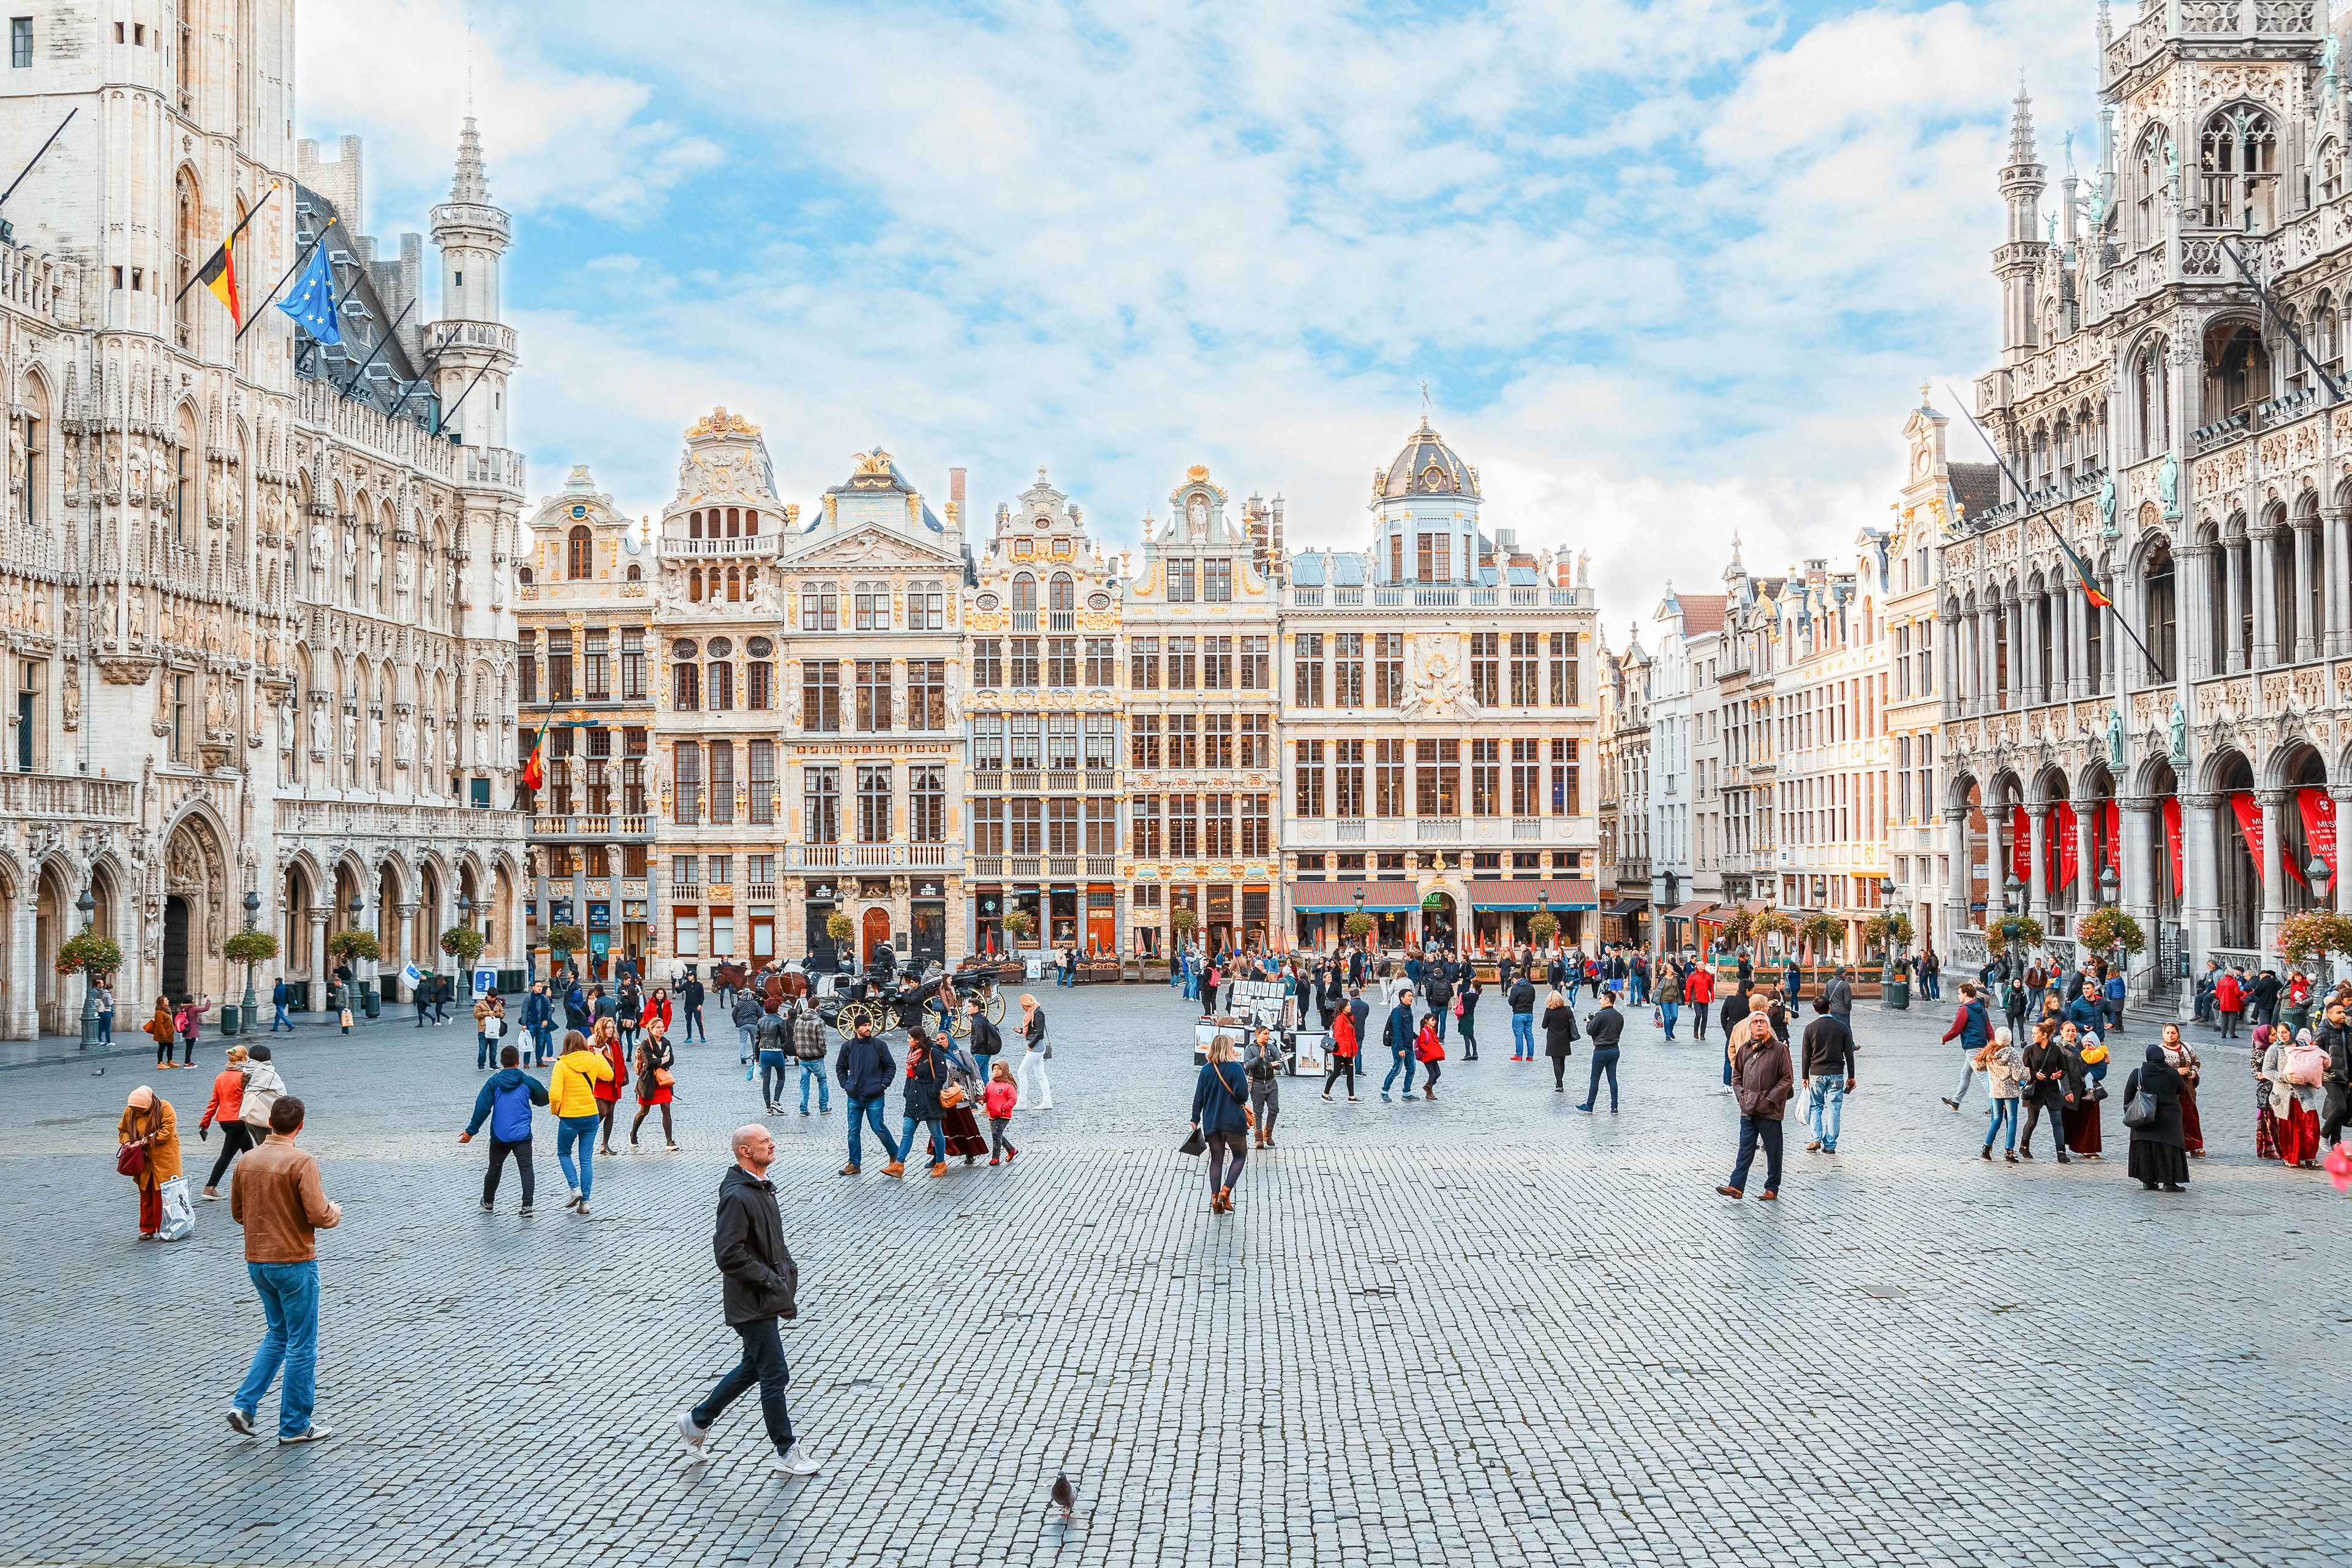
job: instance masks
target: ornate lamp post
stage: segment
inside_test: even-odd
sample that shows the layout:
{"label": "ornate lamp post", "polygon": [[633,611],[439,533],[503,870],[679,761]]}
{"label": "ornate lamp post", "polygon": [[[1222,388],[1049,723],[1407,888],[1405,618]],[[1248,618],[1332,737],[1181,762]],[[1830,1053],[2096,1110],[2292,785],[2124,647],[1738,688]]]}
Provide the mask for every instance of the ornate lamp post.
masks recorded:
{"label": "ornate lamp post", "polygon": [[[253,963],[249,962],[246,964],[247,974],[240,1012],[240,1026],[247,1032],[251,1032],[251,1022],[256,1014],[257,1003]],[[261,902],[257,890],[248,889],[242,901],[245,917],[244,930],[248,932],[254,931]]]}
{"label": "ornate lamp post", "polygon": [[[1538,914],[1541,916],[1549,914],[1549,895],[1547,887],[1539,887],[1538,892]],[[1555,927],[1554,944],[1557,947],[1557,931]]]}
{"label": "ornate lamp post", "polygon": [[1882,917],[1889,922],[1882,944],[1881,997],[1883,1009],[1887,1006],[1894,982],[1892,913],[1889,905],[1896,892],[1896,887],[1889,878],[1883,878],[1877,888],[1881,897]]}
{"label": "ornate lamp post", "polygon": [[[99,1043],[99,1021],[94,994],[96,987],[92,978],[85,973],[83,988],[84,994],[79,1049],[88,1050]],[[96,902],[86,885],[74,904],[83,919],[83,933],[88,934],[92,929]]]}
{"label": "ornate lamp post", "polygon": [[[361,1006],[357,978],[357,961],[347,960],[353,969],[353,979],[345,984],[343,1007],[355,1010]],[[351,917],[352,928],[356,930],[366,907],[363,898],[356,892],[346,909]]]}

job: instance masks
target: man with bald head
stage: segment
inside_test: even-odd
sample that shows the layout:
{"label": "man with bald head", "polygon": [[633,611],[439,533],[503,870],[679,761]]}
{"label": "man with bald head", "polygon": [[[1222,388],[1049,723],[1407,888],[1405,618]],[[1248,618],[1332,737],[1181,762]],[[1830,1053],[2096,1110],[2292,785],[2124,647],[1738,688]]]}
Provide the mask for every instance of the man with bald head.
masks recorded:
{"label": "man with bald head", "polygon": [[677,1426],[690,1456],[701,1459],[708,1429],[732,1402],[756,1383],[773,1453],[770,1468],[787,1477],[805,1477],[817,1471],[818,1461],[801,1451],[793,1432],[785,1398],[789,1373],[776,1322],[796,1317],[797,1268],[783,1242],[781,1215],[773,1185],[764,1175],[774,1157],[775,1144],[766,1127],[754,1123],[738,1129],[731,1142],[736,1162],[721,1180],[713,1247],[722,1278],[725,1317],[742,1341],[742,1360],[721,1379],[703,1403],[679,1415]]}

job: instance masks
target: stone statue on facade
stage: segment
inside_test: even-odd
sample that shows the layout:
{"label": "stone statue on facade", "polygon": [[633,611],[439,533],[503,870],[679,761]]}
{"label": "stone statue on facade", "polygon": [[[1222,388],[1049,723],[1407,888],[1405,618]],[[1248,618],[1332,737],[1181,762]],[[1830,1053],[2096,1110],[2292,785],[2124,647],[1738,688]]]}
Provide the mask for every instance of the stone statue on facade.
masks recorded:
{"label": "stone statue on facade", "polygon": [[2188,745],[2188,722],[2183,706],[2176,700],[2170,710],[2169,722],[2169,759],[2177,767],[2189,763]]}
{"label": "stone statue on facade", "polygon": [[2111,766],[2119,768],[2124,764],[2126,750],[2126,725],[2123,712],[2119,707],[2111,707],[2107,730],[2107,744]]}
{"label": "stone statue on facade", "polygon": [[2163,513],[2168,521],[2179,521],[2180,514],[2179,489],[2179,464],[2174,455],[2168,450],[2160,463],[2158,478],[2158,498]]}
{"label": "stone statue on facade", "polygon": [[2102,529],[2102,537],[2111,539],[2117,537],[2118,531],[2116,522],[2117,499],[2114,478],[2111,472],[2103,479],[2098,499],[2098,505]]}

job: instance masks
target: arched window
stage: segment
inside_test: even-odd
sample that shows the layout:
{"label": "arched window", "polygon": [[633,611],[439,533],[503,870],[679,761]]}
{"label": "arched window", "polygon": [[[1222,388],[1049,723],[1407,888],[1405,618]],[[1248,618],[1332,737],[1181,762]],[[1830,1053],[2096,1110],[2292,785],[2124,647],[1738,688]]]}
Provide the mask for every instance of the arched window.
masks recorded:
{"label": "arched window", "polygon": [[2275,221],[2277,137],[2269,113],[2256,106],[2241,105],[2220,110],[2207,120],[2200,138],[2200,195],[2195,216],[2204,227],[2267,231]]}
{"label": "arched window", "polygon": [[2135,361],[2134,395],[2139,455],[2151,458],[2170,446],[2168,357],[2165,344],[2160,339],[2147,345]]}
{"label": "arched window", "polygon": [[1049,583],[1049,607],[1052,614],[1052,625],[1055,629],[1069,629],[1073,628],[1076,597],[1073,579],[1066,574],[1056,574]]}
{"label": "arched window", "polygon": [[202,208],[199,192],[193,171],[183,168],[176,181],[173,252],[174,257],[175,328],[179,346],[185,350],[192,345],[194,300],[197,291],[191,286],[198,261],[195,252],[202,232]]}
{"label": "arched window", "polygon": [[2341,379],[2341,326],[2337,310],[2330,293],[2323,291],[2315,309],[2311,343],[2314,354],[2331,378]]}
{"label": "arched window", "polygon": [[859,631],[892,629],[894,618],[891,590],[887,582],[860,582],[854,585],[854,627]]}
{"label": "arched window", "polygon": [[739,537],[740,522],[740,508],[726,508],[727,537]]}
{"label": "arched window", "polygon": [[2062,411],[2053,423],[2052,439],[2052,452],[2058,477],[2062,483],[2072,480],[2074,467],[2074,454],[2071,426],[2066,414]]}
{"label": "arched window", "polygon": [[2320,201],[2333,201],[2344,193],[2344,155],[2341,144],[2332,137],[2322,143],[2318,156],[2319,184],[2318,189]]}
{"label": "arched window", "polygon": [[625,579],[630,582],[639,582],[642,577],[642,569],[640,564],[633,563],[626,567]]}
{"label": "arched window", "polygon": [[739,569],[731,566],[726,572],[726,597],[730,602],[740,602],[741,595],[741,585]]}
{"label": "arched window", "polygon": [[2163,209],[2170,177],[2168,137],[2161,126],[2151,126],[2141,141],[2137,166],[2137,195],[2132,241],[2137,248],[2159,243],[2164,237]]}
{"label": "arched window", "polygon": [[183,405],[176,425],[176,437],[167,455],[168,471],[163,477],[172,516],[172,532],[174,542],[184,546],[194,545],[191,512],[194,496],[192,452],[196,439],[194,414]]}
{"label": "arched window", "polygon": [[743,514],[744,522],[743,531],[744,537],[756,537],[759,530],[759,512],[755,510],[746,510]]}
{"label": "arched window", "polygon": [[2206,420],[2210,423],[2251,413],[2255,405],[2272,396],[2270,358],[2254,326],[2246,323],[2215,334],[2220,339],[2218,352],[2209,349]]}
{"label": "arched window", "polygon": [[1035,630],[1036,584],[1034,577],[1024,572],[1015,577],[1012,585],[1012,600],[1015,629]]}
{"label": "arched window", "polygon": [[574,526],[568,535],[567,577],[573,580],[589,579],[593,574],[593,534],[589,527],[583,524]]}
{"label": "arched window", "polygon": [[699,602],[702,597],[702,574],[699,566],[689,570],[688,596],[690,602]]}
{"label": "arched window", "polygon": [[689,512],[689,539],[698,539],[702,538],[702,513],[698,510]]}

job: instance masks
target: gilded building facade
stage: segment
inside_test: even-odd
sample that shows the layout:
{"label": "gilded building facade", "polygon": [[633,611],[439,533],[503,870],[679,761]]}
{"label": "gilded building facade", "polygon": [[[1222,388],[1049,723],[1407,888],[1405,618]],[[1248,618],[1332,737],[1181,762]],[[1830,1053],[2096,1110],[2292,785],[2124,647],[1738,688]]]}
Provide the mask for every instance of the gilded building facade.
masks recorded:
{"label": "gilded building facade", "polygon": [[977,952],[1009,952],[1003,915],[1019,910],[1029,919],[1029,942],[1108,955],[1122,952],[1119,868],[1123,584],[1118,564],[1085,531],[1081,511],[1040,471],[1036,482],[1013,503],[998,506],[985,547],[975,551],[965,629],[971,785],[969,939]]}
{"label": "gilded building facade", "polygon": [[1538,910],[1558,915],[1563,942],[1582,942],[1594,931],[1600,837],[1585,770],[1594,761],[1598,722],[1594,597],[1568,557],[1521,552],[1510,531],[1482,531],[1479,477],[1424,420],[1391,461],[1372,474],[1370,537],[1362,552],[1294,552],[1279,588],[1279,745],[1290,775],[1282,807],[1286,942],[1333,942],[1357,909],[1376,918],[1383,941],[1423,939],[1484,947],[1519,938]]}
{"label": "gilded building facade", "polygon": [[591,978],[610,978],[622,959],[645,960],[651,940],[649,868],[659,823],[649,808],[648,776],[657,711],[649,679],[650,642],[656,635],[649,546],[636,524],[598,491],[585,465],[573,467],[562,490],[543,501],[530,518],[518,584],[518,758],[541,746],[544,780],[539,791],[520,790],[517,804],[530,815],[525,931],[545,973],[549,931],[556,925],[578,926],[587,942],[572,961]]}
{"label": "gilded building facade", "polygon": [[1129,819],[1120,879],[1128,886],[1132,938],[1124,951],[1165,955],[1180,937],[1179,909],[1192,916],[1192,939],[1216,947],[1265,942],[1281,931],[1279,828],[1284,773],[1278,757],[1277,588],[1261,565],[1243,509],[1197,464],[1170,493],[1166,519],[1144,518],[1139,572],[1125,588],[1127,751],[1123,776]]}
{"label": "gilded building facade", "polygon": [[[0,614],[10,690],[8,771],[0,784],[0,1034],[71,1030],[82,993],[50,967],[57,944],[88,921],[125,950],[117,997],[128,1008],[161,992],[234,995],[245,979],[220,950],[247,920],[277,933],[299,1000],[322,1003],[330,932],[355,921],[377,931],[387,973],[409,958],[436,963],[438,932],[464,919],[486,930],[486,963],[519,967],[522,826],[511,802],[515,660],[511,591],[523,465],[503,438],[515,335],[500,320],[495,280],[508,220],[490,202],[470,121],[463,132],[450,200],[434,212],[440,318],[425,328],[425,364],[395,342],[373,353],[389,322],[362,259],[331,239],[345,342],[320,346],[261,299],[336,214],[293,174],[293,5],[268,0],[166,47],[136,41],[101,13],[50,10],[28,18],[20,63],[0,86],[0,125],[27,155],[76,111],[11,200],[0,261],[0,372],[9,406],[9,477],[0,511]],[[252,323],[244,333],[194,274],[225,235],[250,215],[236,253]]]}
{"label": "gilded building facade", "polygon": [[963,592],[968,572],[961,495],[952,495],[944,522],[885,450],[857,454],[851,476],[825,492],[814,518],[790,533],[776,559],[783,626],[782,841],[779,900],[786,953],[834,954],[826,921],[835,911],[849,917],[856,956],[863,964],[885,943],[910,963],[958,962],[965,950],[964,922],[949,917],[965,907],[964,848]]}

